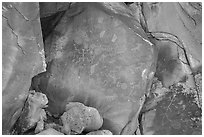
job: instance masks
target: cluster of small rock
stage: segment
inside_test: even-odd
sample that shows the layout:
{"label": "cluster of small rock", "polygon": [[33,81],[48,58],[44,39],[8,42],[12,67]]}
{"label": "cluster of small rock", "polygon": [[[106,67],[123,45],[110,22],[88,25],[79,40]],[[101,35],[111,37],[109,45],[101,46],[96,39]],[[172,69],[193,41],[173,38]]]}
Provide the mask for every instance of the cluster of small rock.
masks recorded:
{"label": "cluster of small rock", "polygon": [[[85,106],[84,104],[77,102],[70,102],[66,105],[65,110],[65,112],[61,115],[59,119],[58,118],[59,123],[56,123],[51,120],[46,116],[51,114],[46,114],[45,108],[48,106],[48,100],[45,94],[38,92],[34,92],[33,90],[33,92],[29,94],[24,107],[20,116],[16,124],[15,130],[16,134],[28,134],[29,131],[33,129],[34,133],[32,134],[43,135],[75,135],[80,134],[95,135],[112,135],[112,133],[108,130],[100,130],[103,124],[103,119],[99,113],[98,110],[92,107]],[[51,121],[53,122],[48,122]]]}

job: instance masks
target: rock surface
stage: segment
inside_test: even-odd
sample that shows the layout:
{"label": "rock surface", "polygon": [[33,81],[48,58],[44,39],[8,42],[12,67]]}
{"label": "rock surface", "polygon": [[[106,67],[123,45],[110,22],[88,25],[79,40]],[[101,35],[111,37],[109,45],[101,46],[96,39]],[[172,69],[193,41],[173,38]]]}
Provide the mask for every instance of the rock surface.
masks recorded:
{"label": "rock surface", "polygon": [[65,111],[61,117],[61,119],[63,124],[64,132],[65,130],[67,134],[73,132],[73,134],[81,134],[83,130],[87,132],[97,130],[101,127],[103,123],[103,119],[100,115],[98,111],[94,108],[85,106],[84,104],[76,102],[70,102],[70,103],[66,105],[66,107]]}
{"label": "rock surface", "polygon": [[159,2],[155,2],[157,3],[143,3],[143,11],[146,21],[149,33],[150,32],[163,32],[175,35],[182,43],[187,53],[188,59],[190,63],[192,69],[196,69],[202,65],[202,37],[201,39],[202,33],[202,4],[200,3],[196,3],[192,4],[191,2],[180,2],[182,3],[175,2],[165,3]]}
{"label": "rock surface", "polygon": [[[154,47],[149,41],[146,35],[137,21],[130,17],[122,14],[118,15],[114,10],[114,12],[98,3],[76,3],[72,8],[67,11],[59,23],[45,41],[46,60],[49,64],[47,73],[50,74],[46,86],[38,87],[48,96],[49,100],[48,110],[53,114],[58,115],[63,112],[67,101],[79,102],[97,109],[104,119],[104,123],[102,128],[110,130],[114,134],[120,134],[121,131],[130,120],[137,115],[140,107],[140,98],[144,96],[147,86],[150,85],[155,69],[155,64]],[[134,124],[130,128],[133,133],[137,126]]]}
{"label": "rock surface", "polygon": [[[165,39],[169,39],[170,40],[165,40],[161,38],[161,40],[156,42],[156,44],[158,47],[158,54],[157,67],[155,75],[162,83],[165,87],[168,87],[183,80],[186,77],[191,77],[190,73],[191,74],[192,73],[191,68],[188,64],[186,60],[185,55],[183,55],[184,52],[182,48],[178,46],[182,46],[180,45],[178,45],[171,41],[170,42],[171,38],[165,37]],[[157,39],[159,39],[158,37]]]}
{"label": "rock surface", "polygon": [[2,95],[2,130],[3,134],[9,134],[9,131],[15,122],[19,115],[21,111],[25,100],[28,94],[28,92],[31,82],[31,78],[35,75],[43,71],[45,71],[44,54],[43,44],[41,30],[39,12],[39,7],[38,3],[12,3],[2,2],[2,29],[3,33],[2,38]]}
{"label": "rock surface", "polygon": [[114,135],[108,130],[97,130],[99,131],[94,131],[90,132],[87,134],[85,135]]}
{"label": "rock surface", "polygon": [[160,135],[191,135],[202,134],[202,110],[199,105],[199,101],[197,93],[195,89],[189,88],[187,84],[182,83],[178,83],[172,86],[171,85],[170,91],[163,93],[163,98],[160,99],[148,112],[144,113],[142,125],[143,125],[143,134],[145,135],[149,134]]}
{"label": "rock surface", "polygon": [[[3,31],[2,44],[2,64],[3,68],[2,75],[2,105],[2,128],[3,134],[41,134],[45,135],[82,134],[92,135],[131,134],[202,134],[202,39],[202,3],[157,3],[142,3],[138,2],[125,4],[121,3],[57,3],[2,3],[2,25]],[[40,92],[46,94],[49,99],[49,107],[45,110],[48,98]],[[43,47],[42,41],[45,42],[45,54]],[[28,89],[38,91],[29,93]],[[47,69],[45,62],[46,57]]]}
{"label": "rock surface", "polygon": [[40,9],[40,17],[43,18],[50,16],[58,12],[60,12],[65,11],[69,8],[70,4],[69,2],[41,2],[39,3]]}
{"label": "rock surface", "polygon": [[48,100],[46,96],[46,95],[43,94],[38,92],[33,92],[35,93],[30,93],[28,96],[22,111],[20,114],[20,116],[18,119],[14,128],[14,132],[17,132],[17,134],[22,134],[29,130],[29,129],[34,128],[36,127],[35,132],[39,132],[43,130],[44,128],[44,120],[46,120],[46,114],[44,109],[43,108],[47,107]]}
{"label": "rock surface", "polygon": [[52,128],[49,128],[35,135],[65,135],[63,133],[59,132],[56,130]]}

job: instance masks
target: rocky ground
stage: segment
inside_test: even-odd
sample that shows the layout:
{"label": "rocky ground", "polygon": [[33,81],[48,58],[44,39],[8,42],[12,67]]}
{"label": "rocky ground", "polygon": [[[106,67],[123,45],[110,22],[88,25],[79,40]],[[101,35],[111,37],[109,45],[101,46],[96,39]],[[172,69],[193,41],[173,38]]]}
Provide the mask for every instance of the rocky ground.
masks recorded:
{"label": "rocky ground", "polygon": [[121,3],[47,3],[12,3],[3,2],[2,7],[2,82],[2,128],[3,134],[46,135],[113,135],[117,134],[152,135],[193,135],[202,134],[202,38],[202,3],[143,3],[139,2]]}

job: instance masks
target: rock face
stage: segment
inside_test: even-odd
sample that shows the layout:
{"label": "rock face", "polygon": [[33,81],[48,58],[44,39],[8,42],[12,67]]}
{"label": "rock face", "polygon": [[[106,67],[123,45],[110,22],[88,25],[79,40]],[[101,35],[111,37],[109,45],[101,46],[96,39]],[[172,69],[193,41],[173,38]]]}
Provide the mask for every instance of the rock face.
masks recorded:
{"label": "rock face", "polygon": [[64,11],[68,9],[71,3],[67,2],[41,2],[39,3],[40,9],[40,17],[42,18],[50,16],[53,14],[57,13],[58,12]]}
{"label": "rock face", "polygon": [[180,3],[173,2],[169,3],[144,3],[143,6],[143,11],[147,24],[149,33],[150,32],[161,32],[170,33],[176,36],[183,44],[187,53],[190,64],[193,69],[196,69],[202,65],[202,30],[202,4],[200,3],[194,3],[188,2]]}
{"label": "rock face", "polygon": [[[201,68],[202,64],[202,42],[201,37],[202,23],[201,19],[202,13],[201,14],[202,8],[201,3],[186,3],[188,2],[182,3],[160,3],[142,3],[142,11],[146,25],[146,32],[150,33],[154,38],[157,42],[154,44],[159,46],[159,51],[156,75],[162,82],[166,87],[170,86],[175,83],[182,80],[184,75],[190,79],[193,77],[190,73],[195,72]],[[170,16],[174,14],[176,16]]]}
{"label": "rock face", "polygon": [[162,83],[164,87],[158,88],[152,93],[158,95],[153,97],[152,101],[145,104],[145,108],[150,110],[143,114],[143,122],[141,122],[143,126],[143,134],[179,134],[183,135],[190,134],[202,134],[202,122],[201,91],[199,84],[202,79],[198,78],[200,74],[198,73],[202,67],[202,47],[201,32],[202,25],[201,17],[202,15],[201,10],[202,8],[201,3],[143,3],[143,12],[146,20],[148,33],[150,33],[155,39],[153,40],[158,47],[158,56],[157,67],[155,75]]}
{"label": "rock face", "polygon": [[162,90],[159,92],[154,90],[154,94],[157,94],[157,104],[156,101],[152,102],[151,106],[148,112],[144,113],[143,118],[143,125],[143,134],[145,135],[149,134],[160,135],[191,135],[202,134],[202,111],[199,100],[199,97],[196,90],[189,87],[189,85],[185,83],[178,83],[171,86],[169,90],[164,90],[164,88],[156,88]]}
{"label": "rock face", "polygon": [[63,130],[64,130],[66,134],[70,134],[71,132],[74,134],[81,134],[83,130],[87,132],[97,130],[101,127],[103,123],[103,119],[100,115],[99,113],[95,108],[84,106],[84,104],[76,102],[70,102],[70,103],[66,105],[66,110],[61,117],[61,118],[63,125]]}
{"label": "rock face", "polygon": [[183,49],[174,43],[169,41],[161,41],[163,40],[156,42],[156,44],[158,47],[158,54],[157,67],[155,75],[162,82],[165,87],[168,87],[184,79],[184,77],[191,77],[190,73],[191,74],[192,73],[190,68],[191,68],[187,63],[184,53]]}
{"label": "rock face", "polygon": [[[117,12],[117,7],[114,12],[102,4],[96,3],[75,3],[65,14],[57,26],[45,41],[45,49],[46,61],[49,65],[47,70],[48,78],[46,85],[40,84],[42,86],[37,88],[44,92],[49,99],[49,103],[48,110],[53,114],[58,115],[63,113],[66,104],[71,101],[76,102],[80,102],[88,106],[96,108],[104,119],[104,123],[102,128],[110,130],[114,134],[120,134],[122,130],[128,122],[137,123],[133,119],[139,110],[140,106],[140,98],[144,95],[154,73],[155,69],[154,46],[149,42],[147,37],[138,22],[129,15]],[[131,126],[131,135],[136,129],[136,124],[132,124],[135,126]],[[46,82],[44,80],[39,83]]]}
{"label": "rock face", "polygon": [[2,87],[2,128],[3,134],[9,134],[9,131],[19,115],[22,108],[30,86],[31,82],[31,78],[35,75],[41,72],[45,69],[45,65],[43,68],[44,52],[42,40],[41,29],[39,17],[39,7],[37,3],[2,3],[2,27],[3,31],[2,40],[2,82],[3,80]]}
{"label": "rock face", "polygon": [[42,29],[43,39],[46,39],[47,35],[49,35],[50,31],[51,33],[52,31],[58,23],[61,18],[69,7],[70,3],[68,2],[41,2],[39,3],[40,7],[40,18]]}
{"label": "rock face", "polygon": [[[202,3],[143,3],[137,2],[127,6],[122,3],[56,3],[2,3],[2,44],[2,128],[3,134],[36,134],[45,135],[54,134],[58,135],[71,134],[104,135],[119,134],[202,134],[202,39]],[[44,53],[43,40],[46,44]],[[49,107],[44,110],[49,100]],[[153,84],[151,85],[153,76]]]}

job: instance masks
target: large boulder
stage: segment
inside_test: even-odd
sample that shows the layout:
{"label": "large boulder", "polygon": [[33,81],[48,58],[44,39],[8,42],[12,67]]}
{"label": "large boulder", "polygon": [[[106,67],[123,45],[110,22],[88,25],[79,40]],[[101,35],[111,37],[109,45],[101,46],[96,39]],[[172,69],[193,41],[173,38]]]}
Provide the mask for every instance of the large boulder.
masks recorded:
{"label": "large boulder", "polygon": [[80,102],[88,106],[96,108],[104,120],[102,128],[109,130],[114,134],[118,134],[122,133],[127,134],[133,134],[137,127],[137,119],[141,106],[141,100],[151,83],[151,79],[154,75],[156,58],[155,57],[154,46],[148,39],[140,25],[128,10],[118,10],[122,8],[125,9],[124,4],[82,3],[75,3],[66,12],[63,17],[53,31],[45,40],[45,51],[46,61],[48,64],[48,69],[46,73],[38,76],[34,89],[42,91],[49,98],[48,110],[56,117],[60,115],[64,112],[65,106],[68,102]]}

